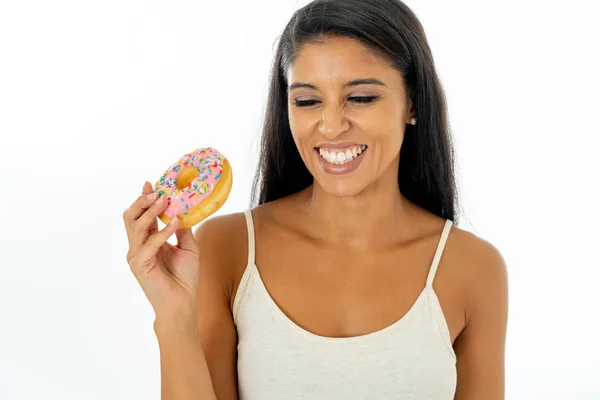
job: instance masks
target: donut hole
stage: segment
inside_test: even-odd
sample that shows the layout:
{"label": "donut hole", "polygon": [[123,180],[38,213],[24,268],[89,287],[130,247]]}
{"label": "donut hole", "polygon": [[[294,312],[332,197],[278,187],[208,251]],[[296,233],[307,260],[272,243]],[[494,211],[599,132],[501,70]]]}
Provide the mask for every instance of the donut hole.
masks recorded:
{"label": "donut hole", "polygon": [[182,169],[176,178],[176,184],[177,188],[181,190],[187,188],[198,175],[200,173],[196,167],[190,166],[191,167],[186,167]]}

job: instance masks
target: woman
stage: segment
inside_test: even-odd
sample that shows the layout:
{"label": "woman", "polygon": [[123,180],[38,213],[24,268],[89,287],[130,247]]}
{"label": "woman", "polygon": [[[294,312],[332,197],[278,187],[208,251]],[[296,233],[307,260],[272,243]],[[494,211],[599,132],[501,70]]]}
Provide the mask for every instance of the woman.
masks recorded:
{"label": "woman", "polygon": [[[247,212],[210,218],[193,231],[169,226],[158,232],[157,217],[166,206],[154,201],[149,183],[124,215],[130,243],[128,261],[156,313],[155,329],[161,353],[162,399],[453,399],[504,399],[504,353],[507,319],[507,276],[502,256],[490,243],[454,226],[456,194],[451,139],[446,118],[446,104],[423,29],[414,14],[399,0],[317,0],[295,13],[279,40],[270,86],[257,180],[258,206]],[[176,248],[165,241],[175,231],[179,243]]]}

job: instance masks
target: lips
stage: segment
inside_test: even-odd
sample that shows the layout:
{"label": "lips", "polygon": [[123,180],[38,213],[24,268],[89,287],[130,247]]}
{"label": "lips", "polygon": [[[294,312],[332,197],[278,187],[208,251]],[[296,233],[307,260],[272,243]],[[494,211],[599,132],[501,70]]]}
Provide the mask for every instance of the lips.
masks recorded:
{"label": "lips", "polygon": [[359,156],[367,147],[366,145],[354,145],[341,148],[318,148],[320,156],[328,162],[332,164],[344,164],[351,161]]}
{"label": "lips", "polygon": [[320,148],[315,148],[315,153],[324,172],[335,175],[346,174],[352,172],[358,168],[364,159],[368,149],[367,145],[353,145],[349,146],[338,146],[334,148],[330,146],[324,146]]}

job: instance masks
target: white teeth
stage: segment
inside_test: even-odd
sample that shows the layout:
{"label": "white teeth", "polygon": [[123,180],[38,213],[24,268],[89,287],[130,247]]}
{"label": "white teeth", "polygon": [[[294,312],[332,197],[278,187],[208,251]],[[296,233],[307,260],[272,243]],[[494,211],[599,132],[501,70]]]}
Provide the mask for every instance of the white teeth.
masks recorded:
{"label": "white teeth", "polygon": [[359,155],[366,149],[366,144],[361,146],[355,146],[351,148],[346,149],[346,151],[337,151],[332,149],[331,152],[327,150],[320,148],[319,153],[323,159],[332,164],[340,165],[347,163],[351,161]]}
{"label": "white teeth", "polygon": [[327,160],[331,163],[335,163],[337,162],[337,158],[335,154],[332,152],[328,152],[327,155],[328,155]]}

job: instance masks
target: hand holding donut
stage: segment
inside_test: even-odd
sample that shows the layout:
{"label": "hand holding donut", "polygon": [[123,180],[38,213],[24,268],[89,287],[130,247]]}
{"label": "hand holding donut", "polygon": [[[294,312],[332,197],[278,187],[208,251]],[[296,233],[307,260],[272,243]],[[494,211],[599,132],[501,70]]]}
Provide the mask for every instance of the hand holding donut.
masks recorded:
{"label": "hand holding donut", "polygon": [[[141,194],[123,214],[129,245],[127,256],[127,262],[155,311],[156,319],[170,320],[181,317],[194,318],[195,296],[199,272],[199,260],[197,248],[191,227],[217,210],[224,202],[229,194],[232,182],[231,169],[228,162],[221,154],[207,147],[186,155],[167,170],[156,186],[157,192],[153,191],[151,184],[146,181]],[[178,245],[174,246],[166,241],[175,232]],[[159,232],[157,217],[168,224]]]}
{"label": "hand holding donut", "polygon": [[[189,313],[193,308],[199,268],[198,254],[191,228],[177,229],[182,222],[174,217],[173,222],[159,231],[157,217],[168,207],[164,196],[160,202],[147,181],[143,188],[142,194],[127,210],[123,215],[129,241],[129,250],[127,254],[127,260],[133,273],[151,304],[156,314],[156,319],[169,319],[185,313]],[[177,236],[177,246],[172,245],[166,241],[175,232]]]}

